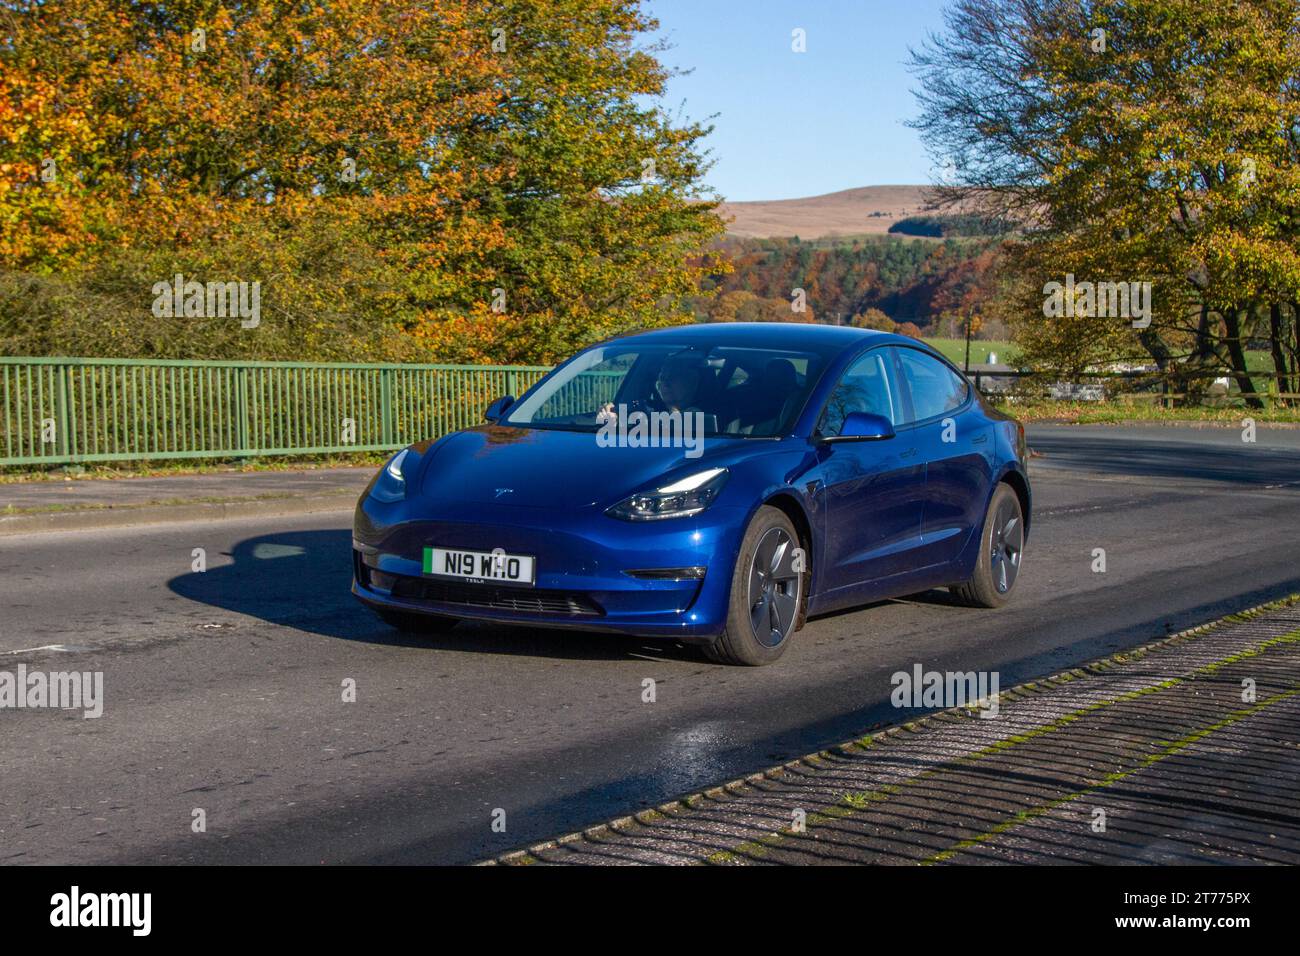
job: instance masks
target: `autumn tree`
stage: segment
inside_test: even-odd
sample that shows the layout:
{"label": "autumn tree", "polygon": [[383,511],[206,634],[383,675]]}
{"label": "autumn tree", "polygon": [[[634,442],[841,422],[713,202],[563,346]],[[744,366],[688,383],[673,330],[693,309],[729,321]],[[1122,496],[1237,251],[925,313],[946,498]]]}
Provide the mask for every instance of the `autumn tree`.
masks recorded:
{"label": "autumn tree", "polygon": [[[629,326],[682,321],[681,297],[695,291],[703,271],[723,268],[700,252],[723,227],[702,188],[701,125],[673,121],[655,104],[668,75],[642,37],[655,26],[634,0],[433,0],[231,3],[188,0],[163,5],[94,0],[16,0],[0,11],[0,342],[6,350],[207,357],[412,358],[489,361],[553,361],[580,344]],[[152,317],[149,288],[178,272],[204,279],[260,281],[264,322],[252,335],[229,323]]]}
{"label": "autumn tree", "polygon": [[853,326],[859,328],[890,332],[896,331],[897,323],[882,311],[876,308],[868,308],[865,312],[854,315],[849,322]]}
{"label": "autumn tree", "polygon": [[792,322],[811,323],[815,321],[811,307],[807,307],[801,312],[793,312],[790,300],[760,297],[746,290],[736,290],[723,293],[712,303],[708,317],[712,322]]}
{"label": "autumn tree", "polygon": [[[1246,367],[1245,344],[1252,333],[1270,338],[1277,373],[1294,377],[1300,345],[1300,247],[1297,85],[1300,44],[1296,0],[1248,0],[1212,5],[1196,0],[960,0],[949,10],[945,29],[912,57],[921,82],[919,127],[935,155],[949,162],[951,185],[939,191],[948,200],[979,198],[982,215],[1013,218],[1031,227],[1025,241],[1011,244],[1006,255],[1025,354],[1056,367],[1079,366],[1097,355],[1143,355],[1165,368],[1229,368],[1250,401],[1255,388]],[[1090,281],[1151,282],[1154,295],[1150,324],[1135,324],[1106,315],[1073,315],[1063,322],[1042,317],[1044,285],[1070,274]]]}

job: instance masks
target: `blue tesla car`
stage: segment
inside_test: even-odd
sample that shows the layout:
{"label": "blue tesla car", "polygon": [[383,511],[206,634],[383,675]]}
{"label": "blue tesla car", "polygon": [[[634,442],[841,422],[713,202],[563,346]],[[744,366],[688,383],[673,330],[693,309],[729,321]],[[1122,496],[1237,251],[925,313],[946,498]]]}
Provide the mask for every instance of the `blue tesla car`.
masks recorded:
{"label": "blue tesla car", "polygon": [[441,632],[462,619],[624,633],[697,643],[716,661],[760,666],[778,659],[808,616],[945,586],[964,604],[995,608],[1010,599],[1020,570],[1032,510],[1023,426],[992,408],[953,365],[926,345],[901,336],[852,328],[780,323],[722,323],[636,333],[592,346],[556,368],[519,398],[504,396],[487,407],[484,424],[405,448],[381,468],[358,502],[354,524],[354,594],[390,624],[408,631]]}

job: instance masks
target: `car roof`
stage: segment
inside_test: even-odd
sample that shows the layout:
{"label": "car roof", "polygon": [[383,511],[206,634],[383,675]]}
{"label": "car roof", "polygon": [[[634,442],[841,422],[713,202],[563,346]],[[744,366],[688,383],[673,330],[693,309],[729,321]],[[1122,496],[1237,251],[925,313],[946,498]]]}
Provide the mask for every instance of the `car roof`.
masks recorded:
{"label": "car roof", "polygon": [[707,341],[715,345],[726,345],[796,349],[804,347],[848,349],[872,341],[925,345],[911,338],[881,331],[813,323],[775,322],[714,322],[655,329],[612,338],[606,341],[620,343],[632,340],[648,343],[683,344],[699,341]]}

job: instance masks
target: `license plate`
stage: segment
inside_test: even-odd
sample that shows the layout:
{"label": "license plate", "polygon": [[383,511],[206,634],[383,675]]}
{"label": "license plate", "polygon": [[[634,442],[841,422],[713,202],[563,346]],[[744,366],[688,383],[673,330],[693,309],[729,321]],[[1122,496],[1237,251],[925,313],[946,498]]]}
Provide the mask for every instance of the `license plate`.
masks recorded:
{"label": "license plate", "polygon": [[423,570],[425,574],[479,583],[488,581],[533,586],[535,582],[535,559],[531,556],[506,554],[502,551],[487,552],[426,547],[423,556]]}

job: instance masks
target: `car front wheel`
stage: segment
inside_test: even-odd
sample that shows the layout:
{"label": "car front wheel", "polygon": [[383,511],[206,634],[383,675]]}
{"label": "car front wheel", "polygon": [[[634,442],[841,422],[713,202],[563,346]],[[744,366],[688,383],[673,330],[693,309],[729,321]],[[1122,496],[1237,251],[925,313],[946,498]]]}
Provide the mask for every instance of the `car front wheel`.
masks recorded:
{"label": "car front wheel", "polygon": [[771,663],[783,654],[794,631],[801,626],[806,604],[808,571],[796,530],[788,517],[778,507],[762,506],[751,522],[742,541],[733,575],[726,631],[704,650],[711,659],[723,663],[756,666]]}

